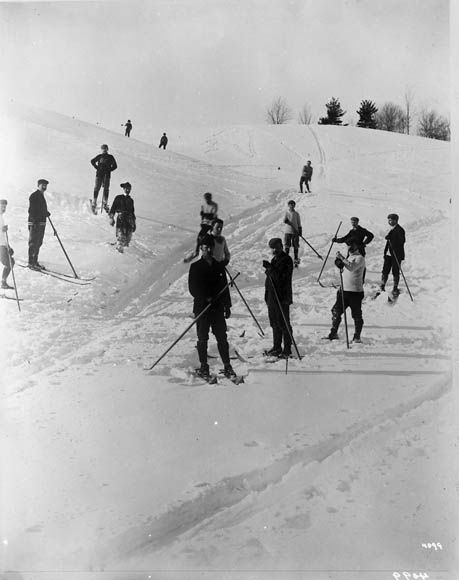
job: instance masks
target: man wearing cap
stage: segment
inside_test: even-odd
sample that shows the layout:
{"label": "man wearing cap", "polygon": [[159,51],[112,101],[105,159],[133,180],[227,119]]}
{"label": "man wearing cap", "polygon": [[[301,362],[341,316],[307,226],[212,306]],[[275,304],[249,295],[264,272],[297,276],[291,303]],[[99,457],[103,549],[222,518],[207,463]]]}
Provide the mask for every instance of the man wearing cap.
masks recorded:
{"label": "man wearing cap", "polygon": [[101,188],[103,185],[103,207],[108,213],[108,201],[109,191],[111,172],[117,169],[117,164],[115,159],[112,155],[108,153],[108,145],[104,144],[100,146],[102,152],[91,160],[91,163],[96,170],[96,177],[93,197],[92,208],[93,212],[96,213],[97,199]]}
{"label": "man wearing cap", "polygon": [[400,217],[396,214],[392,213],[387,216],[389,226],[391,229],[385,237],[386,243],[384,250],[384,260],[380,287],[383,292],[391,270],[393,277],[393,295],[397,296],[400,292],[398,288],[400,275],[400,264],[405,258],[404,245],[406,240],[405,231],[398,223]]}
{"label": "man wearing cap", "polygon": [[184,259],[184,262],[188,262],[197,257],[199,253],[201,239],[212,230],[213,224],[216,219],[218,219],[218,204],[212,200],[212,195],[209,191],[204,194],[204,202],[201,206],[200,217],[201,215],[201,228],[198,234],[194,252]]}
{"label": "man wearing cap", "polygon": [[352,228],[346,235],[339,238],[335,236],[332,240],[336,243],[346,243],[349,247],[352,243],[356,243],[361,246],[362,250],[363,250],[362,255],[365,256],[365,246],[369,244],[374,238],[374,234],[359,225],[359,217],[351,217],[350,220]]}
{"label": "man wearing cap", "polygon": [[285,252],[288,256],[291,247],[293,246],[294,254],[294,266],[297,267],[299,263],[298,253],[299,249],[299,239],[302,234],[301,216],[295,209],[296,203],[293,199],[288,202],[288,208],[285,214],[284,219],[285,228],[284,233]]}
{"label": "man wearing cap", "polygon": [[130,133],[132,129],[132,124],[130,120],[129,119],[125,125],[125,136],[130,137]]}
{"label": "man wearing cap", "polygon": [[270,263],[264,259],[263,264],[266,273],[265,288],[265,299],[268,309],[268,315],[273,334],[273,347],[265,353],[271,356],[287,357],[291,356],[292,334],[292,328],[290,322],[290,315],[289,310],[292,303],[292,283],[293,263],[291,257],[286,254],[283,250],[282,241],[280,238],[274,238],[269,241],[269,247],[272,251],[273,258]]}
{"label": "man wearing cap", "polygon": [[120,184],[120,186],[124,191],[124,195],[120,194],[116,196],[109,212],[110,225],[115,226],[115,214],[117,214],[116,225],[116,234],[117,242],[116,249],[121,253],[123,253],[125,247],[129,246],[133,234],[136,230],[136,220],[133,200],[130,195],[132,188],[130,182]]}
{"label": "man wearing cap", "polygon": [[197,337],[197,347],[200,364],[200,368],[196,371],[197,375],[207,380],[209,376],[209,370],[207,349],[210,329],[215,336],[219,353],[224,366],[224,375],[230,378],[235,377],[235,373],[230,363],[229,348],[227,337],[227,330],[226,319],[231,316],[229,292],[224,292],[217,298],[217,296],[227,284],[223,262],[217,262],[212,255],[215,243],[213,236],[207,233],[200,241],[201,258],[190,266],[188,281],[189,292],[194,297],[193,312],[196,318],[211,302],[213,304],[196,323]]}
{"label": "man wearing cap", "polygon": [[46,221],[50,214],[47,208],[47,203],[44,194],[49,183],[46,179],[39,179],[37,185],[37,190],[29,196],[28,225],[29,232],[28,251],[28,266],[33,269],[39,269],[43,267],[38,263],[38,254],[43,241],[46,225]]}
{"label": "man wearing cap", "polygon": [[313,168],[309,159],[307,163],[305,166],[304,165],[300,181],[300,192],[303,193],[303,182],[305,185],[308,193],[310,193],[309,182],[311,181],[313,172]]}
{"label": "man wearing cap", "polygon": [[160,140],[159,147],[159,148],[163,148],[165,151],[167,146],[168,141],[168,137],[167,136],[164,132]]}
{"label": "man wearing cap", "polygon": [[4,267],[3,267],[1,287],[3,289],[15,289],[7,283],[7,279],[15,262],[12,256],[14,252],[8,243],[7,236],[8,226],[5,224],[3,216],[6,211],[7,205],[7,200],[1,198],[0,203],[0,260]]}

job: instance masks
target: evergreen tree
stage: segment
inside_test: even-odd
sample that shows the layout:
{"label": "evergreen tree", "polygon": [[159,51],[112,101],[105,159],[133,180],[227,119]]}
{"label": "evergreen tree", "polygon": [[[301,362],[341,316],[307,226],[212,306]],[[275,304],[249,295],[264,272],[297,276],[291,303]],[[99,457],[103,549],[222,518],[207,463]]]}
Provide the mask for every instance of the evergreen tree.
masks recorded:
{"label": "evergreen tree", "polygon": [[326,105],[327,113],[327,117],[321,117],[318,124],[329,125],[341,125],[342,123],[341,117],[347,112],[342,110],[340,102],[337,98],[333,97]]}
{"label": "evergreen tree", "polygon": [[369,128],[376,129],[376,121],[374,117],[378,110],[376,107],[375,103],[369,100],[362,100],[360,106],[359,110],[356,111],[359,116],[359,120],[357,124],[358,127]]}

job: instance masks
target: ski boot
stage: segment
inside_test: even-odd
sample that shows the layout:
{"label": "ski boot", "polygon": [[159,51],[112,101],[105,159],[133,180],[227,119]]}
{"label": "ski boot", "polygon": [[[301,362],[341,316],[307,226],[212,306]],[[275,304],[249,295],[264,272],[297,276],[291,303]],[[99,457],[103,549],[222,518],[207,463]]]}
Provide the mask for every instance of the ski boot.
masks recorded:
{"label": "ski boot", "polygon": [[299,264],[300,264],[300,260],[299,258],[295,258],[294,261],[294,267],[297,268],[298,268]]}
{"label": "ski boot", "polygon": [[360,337],[361,336],[358,336],[354,335],[352,342],[355,343],[362,343],[362,341]]}
{"label": "ski boot", "polygon": [[323,337],[326,339],[330,340],[330,341],[339,339],[339,338],[338,334],[336,330],[332,329],[327,337]]}
{"label": "ski boot", "polygon": [[236,378],[236,374],[230,363],[224,365],[223,374],[226,378],[233,379],[234,379]]}
{"label": "ski boot", "polygon": [[12,290],[15,288],[11,286],[5,281],[2,281],[1,285],[1,289],[8,290]]}
{"label": "ski boot", "polygon": [[96,202],[94,201],[90,201],[90,207],[93,214],[96,215],[97,213],[97,209]]}
{"label": "ski boot", "polygon": [[269,350],[266,350],[264,353],[265,356],[275,357],[279,357],[282,353],[282,350],[279,348],[273,347]]}
{"label": "ski boot", "polygon": [[108,215],[109,211],[109,207],[108,203],[104,203],[103,205],[103,209]]}

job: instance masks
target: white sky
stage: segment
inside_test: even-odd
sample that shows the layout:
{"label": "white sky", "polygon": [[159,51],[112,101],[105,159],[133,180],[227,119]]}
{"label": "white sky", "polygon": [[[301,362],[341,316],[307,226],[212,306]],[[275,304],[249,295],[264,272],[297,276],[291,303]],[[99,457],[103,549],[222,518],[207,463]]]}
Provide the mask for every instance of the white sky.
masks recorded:
{"label": "white sky", "polygon": [[2,90],[5,96],[118,129],[129,117],[137,128],[203,124],[264,123],[267,107],[276,96],[284,96],[296,113],[306,101],[310,104],[315,118],[325,114],[325,102],[332,96],[339,97],[347,115],[344,120],[357,119],[356,111],[362,99],[373,99],[378,105],[389,99],[403,104],[403,94],[408,87],[413,91],[417,108],[432,107],[446,115],[449,111],[449,8],[447,0],[181,0],[113,2],[0,3],[0,61],[3,73]]}

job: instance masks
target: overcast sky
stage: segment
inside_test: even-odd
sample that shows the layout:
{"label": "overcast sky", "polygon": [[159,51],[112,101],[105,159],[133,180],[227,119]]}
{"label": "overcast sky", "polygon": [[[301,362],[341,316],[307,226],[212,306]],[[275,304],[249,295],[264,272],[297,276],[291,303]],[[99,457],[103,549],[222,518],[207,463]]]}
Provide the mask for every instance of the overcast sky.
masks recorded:
{"label": "overcast sky", "polygon": [[162,0],[115,2],[109,0],[102,2],[0,3],[0,42],[4,96],[116,128],[129,117],[137,126],[166,128],[183,124],[204,124],[263,123],[267,107],[275,96],[284,96],[296,113],[305,102],[309,103],[316,118],[325,114],[325,102],[332,96],[338,97],[348,114],[345,119],[357,118],[355,112],[361,99],[373,99],[378,105],[388,99],[403,104],[403,94],[408,87],[413,91],[417,107],[432,107],[445,114],[449,112],[449,9],[447,0]]}

